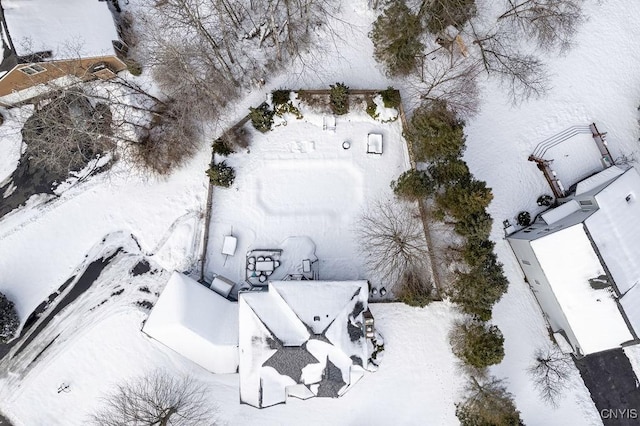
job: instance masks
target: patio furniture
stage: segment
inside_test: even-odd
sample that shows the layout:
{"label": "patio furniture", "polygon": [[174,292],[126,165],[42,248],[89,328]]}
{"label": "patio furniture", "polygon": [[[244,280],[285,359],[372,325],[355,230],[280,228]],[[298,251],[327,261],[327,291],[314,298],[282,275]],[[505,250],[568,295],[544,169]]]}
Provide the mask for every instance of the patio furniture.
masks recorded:
{"label": "patio furniture", "polygon": [[256,258],[254,257],[249,257],[248,259],[248,263],[251,264],[255,264],[256,260]]}
{"label": "patio furniture", "polygon": [[336,127],[336,123],[335,116],[331,115],[329,116],[325,115],[324,117],[323,115],[323,130],[326,130],[335,131]]}
{"label": "patio furniture", "polygon": [[367,153],[376,154],[383,154],[383,145],[382,134],[374,133],[369,133],[367,137]]}
{"label": "patio furniture", "polygon": [[267,271],[273,271],[274,269],[274,262],[272,261],[268,261],[264,260],[262,261],[258,260],[256,263],[255,267],[256,271],[264,272]]}
{"label": "patio furniture", "polygon": [[214,290],[217,293],[224,297],[228,297],[234,285],[232,281],[218,274],[213,280],[210,285],[210,289]]}
{"label": "patio furniture", "polygon": [[250,263],[247,265],[247,269],[251,271],[254,271],[255,269],[255,264]]}
{"label": "patio furniture", "polygon": [[264,275],[260,275],[259,278],[259,282],[264,283],[266,281],[267,277]]}
{"label": "patio furniture", "polygon": [[222,254],[232,256],[234,255],[236,250],[237,244],[237,238],[231,235],[229,235],[224,237],[222,250]]}
{"label": "patio furniture", "polygon": [[281,264],[279,260],[275,260],[274,263],[274,269],[280,266],[280,264]]}
{"label": "patio furniture", "polygon": [[264,257],[261,256],[256,259],[258,260],[256,261],[261,262],[265,260]]}

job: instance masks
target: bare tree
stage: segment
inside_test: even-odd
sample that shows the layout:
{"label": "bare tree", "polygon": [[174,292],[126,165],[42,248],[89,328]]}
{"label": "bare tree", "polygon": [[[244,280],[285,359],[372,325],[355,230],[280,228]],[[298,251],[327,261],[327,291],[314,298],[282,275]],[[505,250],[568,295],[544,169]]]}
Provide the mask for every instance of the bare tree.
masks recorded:
{"label": "bare tree", "polygon": [[536,40],[539,47],[546,50],[557,48],[561,51],[565,51],[570,47],[572,39],[584,19],[581,6],[582,0],[507,0],[508,8],[498,19],[508,21],[514,24],[527,36]]}
{"label": "bare tree", "polygon": [[390,286],[409,283],[414,286],[418,283],[425,288],[430,288],[430,279],[431,273],[428,262],[428,250],[423,227],[418,210],[413,203],[408,203],[397,200],[378,201],[360,216],[357,232],[362,252],[371,270],[381,282],[387,282]]}
{"label": "bare tree", "polygon": [[544,63],[536,56],[518,51],[514,46],[517,45],[512,32],[504,27],[497,27],[482,33],[477,31],[472,23],[473,44],[477,46],[479,50],[481,65],[490,76],[495,76],[503,83],[512,102],[517,103],[528,98],[541,96],[547,91],[548,78]]}
{"label": "bare tree", "polygon": [[534,363],[529,367],[528,371],[532,378],[535,386],[538,390],[541,397],[544,401],[556,407],[563,390],[567,387],[572,364],[570,357],[560,351],[556,345],[536,350]]}
{"label": "bare tree", "polygon": [[454,54],[444,49],[439,49],[422,58],[420,80],[412,82],[409,90],[419,99],[423,102],[444,102],[461,117],[470,117],[477,111],[479,93],[477,83],[477,76],[482,70],[480,64],[472,58],[467,58],[463,56]]}
{"label": "bare tree", "polygon": [[188,426],[213,425],[217,424],[217,407],[207,399],[207,387],[189,377],[177,378],[160,369],[151,373],[119,386],[115,392],[104,399],[104,407],[91,416],[91,423],[96,425],[105,426],[152,425],[165,426],[173,425]]}

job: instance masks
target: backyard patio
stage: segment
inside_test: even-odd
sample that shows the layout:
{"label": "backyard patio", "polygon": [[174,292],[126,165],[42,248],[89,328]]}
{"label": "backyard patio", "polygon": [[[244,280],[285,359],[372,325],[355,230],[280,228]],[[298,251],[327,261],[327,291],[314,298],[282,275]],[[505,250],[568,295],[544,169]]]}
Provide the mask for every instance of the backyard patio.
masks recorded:
{"label": "backyard patio", "polygon": [[288,114],[269,132],[261,133],[252,128],[250,123],[244,126],[252,139],[248,150],[230,155],[225,162],[236,170],[236,179],[229,189],[214,188],[207,254],[204,270],[205,279],[208,283],[218,274],[236,283],[238,288],[265,285],[269,280],[310,279],[336,280],[369,279],[373,285],[380,285],[367,269],[355,232],[361,213],[377,201],[394,197],[389,184],[411,166],[400,122],[382,123],[373,119],[356,104],[348,115],[337,116],[316,112],[300,104],[303,119],[297,119]]}

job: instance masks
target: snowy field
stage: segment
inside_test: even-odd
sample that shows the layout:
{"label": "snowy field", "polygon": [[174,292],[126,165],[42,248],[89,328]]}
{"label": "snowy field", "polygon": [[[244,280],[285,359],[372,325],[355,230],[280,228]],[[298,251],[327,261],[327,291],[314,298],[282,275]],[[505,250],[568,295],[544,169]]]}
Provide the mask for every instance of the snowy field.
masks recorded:
{"label": "snowy field", "polygon": [[[96,407],[98,397],[114,385],[151,368],[164,366],[191,373],[211,384],[211,401],[219,405],[222,419],[237,425],[315,424],[430,424],[455,425],[454,403],[460,400],[464,376],[456,367],[445,336],[456,313],[442,302],[420,310],[394,304],[372,306],[377,326],[385,337],[385,359],[379,371],[366,377],[341,399],[297,401],[262,411],[238,405],[237,375],[213,376],[145,338],[138,330],[147,313],[133,304],[138,285],[160,290],[168,276],[160,273],[128,281],[129,264],[122,264],[98,280],[105,285],[124,281],[131,290],[89,317],[86,311],[114,291],[109,286],[80,300],[34,344],[36,349],[49,342],[44,338],[69,330],[28,368],[36,353],[30,353],[2,371],[0,379],[0,410],[16,425],[83,425],[87,414]],[[492,236],[510,282],[509,291],[494,308],[494,320],[505,335],[505,359],[490,372],[505,379],[526,425],[598,425],[602,422],[575,370],[557,409],[541,402],[527,372],[536,350],[549,342],[543,317],[503,236],[501,222],[523,210],[537,214],[536,197],[550,191],[541,173],[527,158],[538,142],[575,124],[596,122],[601,132],[606,132],[613,157],[638,155],[637,107],[640,102],[639,4],[588,0],[584,8],[589,19],[580,29],[573,48],[564,56],[547,58],[552,76],[550,91],[544,98],[513,107],[497,85],[487,82],[483,87],[479,115],[468,121],[465,158],[474,174],[492,187],[494,198],[489,210],[495,221]],[[118,231],[136,235],[145,253],[152,255],[156,263],[167,269],[186,267],[193,261],[202,228],[201,216],[206,198],[206,169],[211,153],[205,143],[198,156],[166,180],[143,179],[126,173],[126,165],[118,165],[110,175],[98,176],[64,193],[59,199],[44,206],[30,206],[0,220],[0,290],[15,300],[23,322],[35,307],[70,276],[89,251],[106,235]],[[325,87],[341,80],[353,88],[396,86],[407,93],[401,82],[389,80],[372,58],[372,45],[367,37],[374,15],[363,0],[345,3],[334,25],[341,35],[326,44],[339,47],[339,54],[328,48],[316,53],[313,69],[305,64],[270,81],[263,91],[255,90],[228,112],[228,123],[247,113],[247,106],[259,104],[270,90],[285,87]],[[311,157],[324,155],[337,162],[343,151],[316,143],[314,152],[291,152],[285,144],[303,140],[299,134],[271,145],[254,143],[247,157],[259,158],[254,150],[281,147],[264,163],[252,164],[285,185],[281,157],[308,159],[294,164],[314,164]],[[288,217],[282,213],[283,194],[265,195],[260,200],[277,213],[270,216],[256,198],[246,198],[253,213],[238,210],[239,224],[249,219],[286,222]],[[330,262],[338,244],[326,246],[322,243],[334,238],[334,230],[317,225],[331,215],[343,213],[325,209],[313,226],[318,257]],[[292,221],[292,231],[282,235],[257,233],[258,225],[247,226],[238,254],[257,243],[279,244],[301,224]],[[249,195],[251,185],[260,185],[238,164],[238,191],[216,191],[214,205],[226,209],[224,201]],[[17,157],[18,142],[1,139],[0,156],[2,175],[8,176]],[[340,187],[342,176],[369,178],[355,161],[349,165],[331,165],[333,183]],[[220,251],[218,236],[229,233],[233,221],[214,219],[210,252]],[[626,349],[638,373],[640,356],[632,350]],[[72,392],[57,395],[56,388],[66,380]],[[214,272],[221,259],[210,258],[209,273]],[[388,191],[388,182],[399,174],[393,171],[380,187]],[[350,196],[360,190],[340,189],[341,196]],[[242,275],[233,263],[229,264],[229,274]],[[418,101],[405,97],[405,106],[414,106]],[[353,135],[353,141],[361,141],[361,134]],[[314,131],[325,135],[316,123]],[[355,145],[348,154],[356,156]],[[358,133],[370,131],[362,126]]]}
{"label": "snowy field", "polygon": [[[410,167],[400,119],[390,123],[380,123],[363,112],[365,107],[355,104],[348,115],[336,117],[335,130],[323,129],[323,115],[301,105],[303,119],[297,120],[292,116],[286,117],[287,122],[264,134],[247,125],[251,140],[249,151],[231,155],[226,162],[236,170],[235,182],[230,189],[214,188],[206,277],[211,278],[213,273],[222,275],[234,281],[241,281],[245,279],[246,253],[253,249],[279,249],[287,263],[276,269],[270,279],[280,279],[289,274],[302,273],[302,259],[318,257],[319,277],[324,280],[370,279],[366,265],[362,263],[356,232],[359,218],[365,210],[373,207],[376,202],[393,198],[389,183]],[[367,153],[367,140],[370,133],[381,134],[383,139],[383,154]],[[223,237],[232,233],[239,239],[235,255],[228,257],[222,254]],[[351,146],[345,150],[342,145],[347,140]],[[307,244],[294,244],[305,240]]]}

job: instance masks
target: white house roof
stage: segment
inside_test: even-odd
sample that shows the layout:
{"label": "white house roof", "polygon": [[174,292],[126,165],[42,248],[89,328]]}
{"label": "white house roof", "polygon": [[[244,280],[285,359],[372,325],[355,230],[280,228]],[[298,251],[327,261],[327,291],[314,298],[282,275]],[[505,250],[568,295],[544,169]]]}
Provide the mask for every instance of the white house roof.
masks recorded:
{"label": "white house roof", "polygon": [[367,308],[368,286],[366,281],[331,282],[315,281],[270,281],[268,291],[258,292],[242,292],[239,296],[240,397],[242,402],[258,407],[265,407],[286,401],[287,395],[303,398],[313,396],[340,396],[363,375],[368,358],[368,350],[362,327],[363,313]]}
{"label": "white house roof", "polygon": [[236,373],[238,365],[238,307],[236,303],[231,302],[194,280],[178,272],[174,272],[151,312],[143,328],[146,334],[208,370],[215,373]]}
{"label": "white house roof", "polygon": [[52,60],[75,58],[79,56],[90,57],[115,54],[111,42],[119,38],[116,29],[112,15],[106,3],[94,0],[2,0],[6,23],[17,54],[21,56],[28,55],[40,51],[52,51]]}
{"label": "white house roof", "polygon": [[585,179],[578,183],[576,187],[575,194],[578,195],[588,192],[600,186],[604,185],[613,180],[624,173],[624,169],[622,169],[616,166],[612,166],[590,177]]}
{"label": "white house roof", "polygon": [[627,326],[609,289],[594,289],[588,281],[606,274],[581,223],[531,241],[531,246],[566,318],[584,355],[618,347],[621,343],[634,339]]}
{"label": "white house roof", "polygon": [[579,204],[576,200],[572,200],[560,206],[553,209],[549,210],[541,215],[543,220],[549,225],[551,225],[561,220],[575,212],[579,211],[581,209]]}
{"label": "white house roof", "polygon": [[640,176],[634,168],[631,168],[595,195],[599,209],[584,222],[619,290],[623,294],[640,281]]}

